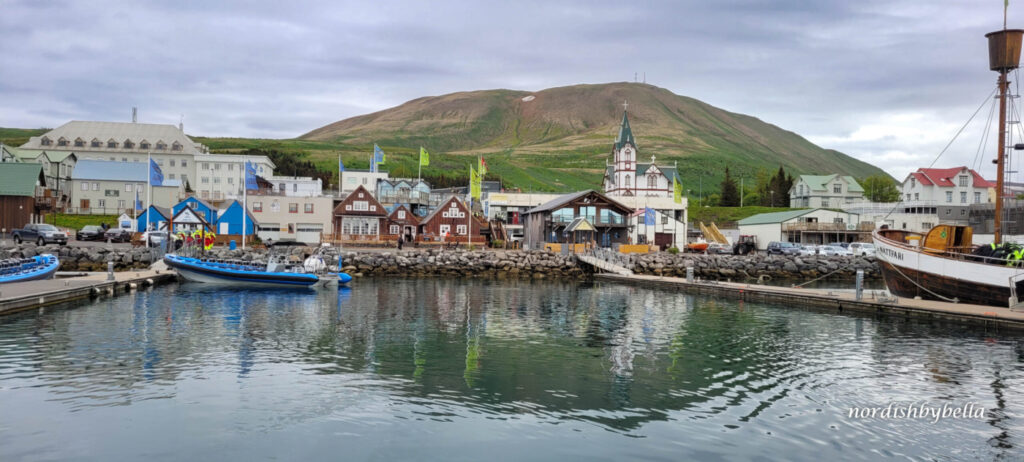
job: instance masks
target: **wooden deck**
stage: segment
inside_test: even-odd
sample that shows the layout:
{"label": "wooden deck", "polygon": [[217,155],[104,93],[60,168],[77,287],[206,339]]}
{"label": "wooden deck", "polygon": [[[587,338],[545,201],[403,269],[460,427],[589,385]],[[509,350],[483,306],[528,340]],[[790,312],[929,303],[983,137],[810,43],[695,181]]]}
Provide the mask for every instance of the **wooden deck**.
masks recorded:
{"label": "wooden deck", "polygon": [[162,262],[158,262],[153,269],[136,271],[114,272],[115,281],[107,281],[107,273],[89,273],[85,276],[70,278],[59,278],[47,280],[4,284],[0,285],[0,315],[22,311],[74,300],[121,293],[147,286],[176,280],[176,274],[164,266]]}
{"label": "wooden deck", "polygon": [[1012,311],[1007,308],[904,298],[893,301],[876,297],[874,292],[865,289],[862,299],[858,302],[852,292],[821,289],[809,289],[714,281],[697,281],[690,283],[682,278],[635,275],[606,274],[594,274],[597,280],[653,287],[701,295],[725,296],[747,301],[777,303],[783,303],[795,306],[823,308],[836,313],[856,312],[898,318],[911,318],[952,322],[1001,330],[1024,331],[1024,311]]}

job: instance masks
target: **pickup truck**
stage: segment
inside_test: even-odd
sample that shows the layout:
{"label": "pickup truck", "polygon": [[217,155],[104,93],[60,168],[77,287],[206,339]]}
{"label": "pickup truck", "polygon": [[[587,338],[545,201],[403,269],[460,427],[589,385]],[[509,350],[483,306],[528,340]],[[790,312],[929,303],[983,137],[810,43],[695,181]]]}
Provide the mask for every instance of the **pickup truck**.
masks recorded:
{"label": "pickup truck", "polygon": [[55,226],[48,224],[27,224],[24,228],[14,230],[12,233],[13,240],[19,244],[23,242],[35,242],[39,245],[43,245],[47,243],[57,243],[61,245],[66,245],[68,238],[67,233],[59,230]]}

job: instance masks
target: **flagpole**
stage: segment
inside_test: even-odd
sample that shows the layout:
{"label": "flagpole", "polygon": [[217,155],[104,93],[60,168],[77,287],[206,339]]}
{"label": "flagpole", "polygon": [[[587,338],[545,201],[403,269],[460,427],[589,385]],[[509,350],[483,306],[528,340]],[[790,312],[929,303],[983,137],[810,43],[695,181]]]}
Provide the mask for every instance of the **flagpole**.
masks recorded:
{"label": "flagpole", "polygon": [[243,189],[242,234],[242,243],[241,248],[245,251],[247,224],[246,225],[248,211],[247,208],[247,184],[246,180],[248,175],[248,163],[245,155],[243,155],[242,183]]}
{"label": "flagpole", "polygon": [[338,192],[338,196],[340,199],[341,193],[342,174],[341,167],[341,156],[339,152],[338,157],[338,169],[339,173]]}
{"label": "flagpole", "polygon": [[422,170],[423,152],[423,148],[421,145],[420,150],[420,155],[418,163],[418,181],[422,180],[421,179]]}
{"label": "flagpole", "polygon": [[151,152],[147,151],[147,205],[146,209],[147,221],[143,230],[144,232],[149,230],[149,225],[152,220],[151,214],[149,213],[151,205],[152,195],[152,185],[151,181],[152,177],[152,165]]}

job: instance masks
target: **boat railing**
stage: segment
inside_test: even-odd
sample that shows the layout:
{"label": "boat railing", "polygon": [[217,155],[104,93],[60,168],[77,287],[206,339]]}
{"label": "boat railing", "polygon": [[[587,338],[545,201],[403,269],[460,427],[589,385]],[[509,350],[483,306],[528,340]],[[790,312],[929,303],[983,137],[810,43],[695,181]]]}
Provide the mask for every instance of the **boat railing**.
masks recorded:
{"label": "boat railing", "polygon": [[943,249],[916,246],[902,242],[880,235],[875,236],[881,240],[885,240],[887,244],[910,251],[919,251],[931,254],[941,255],[941,256],[958,260],[973,261],[980,263],[995,265],[1001,265],[1009,267],[1024,267],[1024,259],[1018,260],[1011,260],[1004,257],[994,257],[974,254],[973,251],[979,246],[966,246],[950,247]]}

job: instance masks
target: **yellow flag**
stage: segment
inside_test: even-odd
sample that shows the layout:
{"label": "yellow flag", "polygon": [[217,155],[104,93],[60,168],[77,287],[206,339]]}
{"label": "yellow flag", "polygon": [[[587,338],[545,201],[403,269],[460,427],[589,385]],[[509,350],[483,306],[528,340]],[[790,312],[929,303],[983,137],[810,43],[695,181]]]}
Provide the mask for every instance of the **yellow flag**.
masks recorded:
{"label": "yellow flag", "polygon": [[481,196],[481,183],[479,174],[470,165],[470,194],[472,198],[476,200],[480,200]]}
{"label": "yellow flag", "polygon": [[678,177],[674,176],[673,179],[673,198],[675,203],[682,204],[682,185],[678,181]]}
{"label": "yellow flag", "polygon": [[420,150],[420,156],[419,165],[422,166],[429,166],[429,154],[421,145]]}

